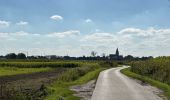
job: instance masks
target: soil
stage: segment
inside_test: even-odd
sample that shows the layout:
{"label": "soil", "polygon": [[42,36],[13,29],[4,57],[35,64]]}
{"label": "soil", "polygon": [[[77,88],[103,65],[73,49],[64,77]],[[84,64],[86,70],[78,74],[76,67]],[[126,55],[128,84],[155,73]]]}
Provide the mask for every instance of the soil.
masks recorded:
{"label": "soil", "polygon": [[42,85],[45,86],[49,85],[56,79],[59,74],[66,70],[66,68],[56,68],[58,69],[54,69],[50,71],[44,72],[40,72],[29,74],[22,74],[10,76],[4,76],[0,77],[0,94],[1,92],[0,96],[1,98],[2,93],[5,91],[3,87],[5,87],[5,90],[7,86],[9,88],[7,89],[15,88],[15,90],[19,90],[19,92],[22,88],[22,91],[30,93],[30,92],[39,90],[42,86]]}
{"label": "soil", "polygon": [[81,100],[91,100],[92,95],[95,88],[95,86],[96,80],[91,80],[93,81],[89,81],[88,83],[81,85],[71,86],[70,89],[71,90],[76,92],[77,93],[73,95],[81,98]]}

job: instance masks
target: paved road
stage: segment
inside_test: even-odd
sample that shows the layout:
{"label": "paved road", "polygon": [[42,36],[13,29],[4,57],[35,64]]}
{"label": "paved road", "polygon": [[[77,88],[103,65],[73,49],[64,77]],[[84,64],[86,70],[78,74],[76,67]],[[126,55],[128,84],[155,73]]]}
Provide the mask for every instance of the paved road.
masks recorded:
{"label": "paved road", "polygon": [[120,70],[124,68],[127,68],[127,66],[123,66],[125,67],[120,67],[107,70],[104,71],[100,73],[99,77],[97,81],[96,87],[93,93],[92,99],[90,100],[162,100],[159,96],[155,95],[152,90],[150,90],[147,88],[146,88],[140,84],[136,81],[120,73]]}

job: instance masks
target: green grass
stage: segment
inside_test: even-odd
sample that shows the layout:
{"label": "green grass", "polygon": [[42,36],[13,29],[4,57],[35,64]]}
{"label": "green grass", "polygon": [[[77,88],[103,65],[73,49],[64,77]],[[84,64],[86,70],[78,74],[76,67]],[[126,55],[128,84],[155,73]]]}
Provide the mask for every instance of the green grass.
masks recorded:
{"label": "green grass", "polygon": [[13,75],[22,74],[26,74],[38,72],[48,71],[53,68],[23,68],[9,67],[0,67],[0,76],[6,76]]}
{"label": "green grass", "polygon": [[144,81],[152,85],[153,86],[157,87],[162,90],[164,91],[164,95],[169,99],[167,100],[170,100],[170,86],[167,84],[163,83],[159,81],[154,80],[146,76],[142,76],[138,74],[134,73],[130,71],[130,68],[125,69],[121,70],[122,73],[130,77],[140,80]]}
{"label": "green grass", "polygon": [[81,99],[72,95],[76,92],[69,90],[69,88],[70,86],[83,84],[86,83],[91,80],[96,79],[101,71],[105,69],[103,68],[98,68],[94,70],[89,72],[83,76],[74,81],[69,82],[57,81],[50,87],[48,88],[52,91],[51,95],[48,96],[44,99],[47,100],[64,100],[62,99],[67,100],[79,100]]}

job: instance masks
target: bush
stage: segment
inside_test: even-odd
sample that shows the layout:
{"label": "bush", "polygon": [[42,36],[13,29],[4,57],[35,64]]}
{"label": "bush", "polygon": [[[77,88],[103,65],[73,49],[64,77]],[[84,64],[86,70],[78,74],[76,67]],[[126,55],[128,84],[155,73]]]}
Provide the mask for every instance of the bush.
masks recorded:
{"label": "bush", "polygon": [[58,81],[62,81],[67,82],[73,81],[84,75],[89,72],[96,69],[95,68],[94,66],[84,65],[85,66],[75,68],[69,69],[58,77]]}
{"label": "bush", "polygon": [[102,61],[101,63],[100,61],[100,66],[109,68],[112,67],[117,67],[118,65],[118,63],[114,61]]}

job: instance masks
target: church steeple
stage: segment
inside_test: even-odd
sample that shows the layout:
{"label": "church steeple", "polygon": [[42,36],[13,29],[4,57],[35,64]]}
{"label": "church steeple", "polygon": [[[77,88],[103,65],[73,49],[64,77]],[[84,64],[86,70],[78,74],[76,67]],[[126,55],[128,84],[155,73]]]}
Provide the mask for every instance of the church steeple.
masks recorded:
{"label": "church steeple", "polygon": [[116,52],[116,56],[119,56],[119,51],[117,47]]}

